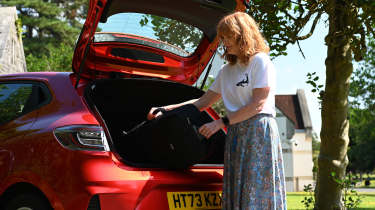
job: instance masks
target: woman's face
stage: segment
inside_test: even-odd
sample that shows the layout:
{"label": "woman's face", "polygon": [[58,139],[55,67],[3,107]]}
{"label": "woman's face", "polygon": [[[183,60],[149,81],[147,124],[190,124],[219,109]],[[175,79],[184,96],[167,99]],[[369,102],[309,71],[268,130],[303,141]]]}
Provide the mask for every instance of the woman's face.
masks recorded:
{"label": "woman's face", "polygon": [[224,36],[223,36],[221,40],[222,40],[223,44],[224,45],[226,49],[228,54],[237,55],[239,54],[240,50],[237,42],[235,38],[234,37]]}

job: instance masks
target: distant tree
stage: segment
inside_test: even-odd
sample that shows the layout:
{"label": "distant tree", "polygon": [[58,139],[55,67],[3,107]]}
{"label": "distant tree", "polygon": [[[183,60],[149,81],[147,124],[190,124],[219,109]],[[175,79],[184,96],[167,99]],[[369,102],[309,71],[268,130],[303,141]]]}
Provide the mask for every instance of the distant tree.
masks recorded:
{"label": "distant tree", "polygon": [[[226,112],[224,104],[222,100],[220,99],[219,101],[212,105],[212,107],[218,115],[222,117],[225,116]],[[203,90],[207,91],[208,89],[214,81],[214,78],[211,76],[210,75],[207,79],[207,81],[204,86]]]}
{"label": "distant tree", "polygon": [[35,56],[32,54],[28,54],[26,57],[26,61],[28,65],[28,71],[30,72],[49,71],[71,71],[73,52],[74,52],[74,48],[68,45],[61,44],[59,45],[60,46],[48,48],[46,54],[44,54],[40,56]]}
{"label": "distant tree", "polygon": [[[34,60],[33,64],[27,62],[27,66],[36,66],[35,62],[39,62],[43,63],[45,58],[49,56],[51,49],[58,48],[62,45],[73,47],[81,29],[82,25],[80,21],[85,18],[88,5],[88,0],[8,0],[2,0],[0,3],[1,6],[16,6],[18,13],[18,15],[21,20],[23,27],[22,33],[25,53],[26,56],[31,56],[35,59],[27,59],[27,61]],[[65,70],[69,70],[72,68],[64,69]]]}
{"label": "distant tree", "polygon": [[184,50],[191,52],[189,49],[195,49],[200,42],[201,38],[202,38],[203,34],[200,30],[190,25],[171,19],[157,16],[153,15],[144,15],[140,21],[140,26],[144,26],[151,23],[153,31],[155,32],[155,36],[160,40],[177,46]]}
{"label": "distant tree", "polygon": [[354,72],[351,80],[350,91],[350,141],[348,154],[350,161],[348,168],[351,172],[367,173],[373,171],[375,168],[375,157],[372,152],[375,151],[375,75],[375,38],[370,38],[368,42],[368,50],[364,57],[364,61],[360,63],[358,68]]}
{"label": "distant tree", "polygon": [[[367,49],[366,37],[375,35],[375,1],[371,0],[278,0],[247,0],[249,7],[248,12],[258,23],[271,48],[271,56],[286,55],[287,44],[299,44],[299,41],[307,39],[312,36],[319,21],[324,21],[329,29],[324,41],[327,46],[327,52],[316,52],[327,54],[325,62],[326,68],[325,90],[321,92],[322,106],[322,127],[320,135],[321,142],[318,163],[317,185],[315,191],[315,209],[345,209],[342,198],[342,186],[333,179],[331,173],[336,174],[336,179],[344,180],[348,159],[347,152],[349,141],[348,101],[350,78],[353,71],[353,57],[357,62],[363,59]],[[167,33],[174,33],[170,29]]]}
{"label": "distant tree", "polygon": [[[314,32],[316,24],[323,19],[329,29],[325,39],[327,47],[325,90],[322,99],[322,127],[320,135],[321,139],[317,185],[315,193],[315,209],[344,209],[342,201],[342,187],[330,177],[333,171],[338,179],[343,181],[348,163],[347,151],[349,140],[348,100],[350,79],[353,69],[353,56],[356,61],[362,60],[366,52],[366,37],[375,35],[375,1],[371,0],[254,0],[248,1],[250,8],[247,12],[254,17],[259,24],[272,49],[271,56],[286,55],[286,45],[291,44],[297,44],[301,40],[309,38]],[[69,24],[58,25],[57,9],[45,1],[39,0],[32,1],[22,0],[4,1],[0,4],[7,2],[21,2],[17,8],[21,14],[31,18],[21,19],[28,28],[25,33],[30,37],[36,36],[39,41],[44,37],[46,43],[55,44],[47,40],[55,35],[59,38],[60,43],[73,38],[69,35],[66,40],[61,38],[66,35],[63,31],[70,35],[70,28],[63,30],[53,30],[63,28]],[[33,25],[33,21],[38,22],[49,20],[37,27]],[[308,33],[303,34],[305,27],[309,27]],[[167,33],[174,33],[170,29]],[[30,17],[39,17],[33,19]]]}
{"label": "distant tree", "polygon": [[326,68],[326,77],[324,93],[322,95],[322,127],[320,135],[321,142],[318,163],[317,185],[315,191],[315,209],[345,209],[342,200],[342,188],[331,176],[333,171],[339,179],[343,181],[348,163],[347,151],[349,140],[348,99],[350,78],[353,70],[353,58],[357,61],[363,60],[366,50],[367,44],[365,40],[370,35],[375,36],[375,0],[325,0],[321,1],[313,0],[254,0],[249,1],[250,7],[249,13],[256,19],[270,45],[274,55],[285,54],[286,46],[291,43],[293,44],[310,37],[314,32],[318,22],[323,20],[329,29],[325,39],[327,47],[327,52],[316,52],[327,54],[325,62]]}
{"label": "distant tree", "polygon": [[360,62],[358,67],[353,73],[353,77],[351,78],[350,91],[349,95],[350,97],[350,101],[351,107],[361,108],[371,110],[375,112],[375,37],[369,37],[367,44],[368,48],[366,53],[364,54],[364,58],[362,62]]}
{"label": "distant tree", "polygon": [[[7,98],[0,103],[0,123],[8,122],[9,121],[13,119],[22,112],[23,106],[26,102],[31,93],[31,88],[29,87],[21,87],[16,91],[12,92]],[[6,89],[6,85],[2,84],[0,84],[0,90],[2,90]]]}
{"label": "distant tree", "polygon": [[350,142],[349,147],[348,154],[350,161],[348,166],[348,170],[357,173],[367,173],[372,172],[375,168],[375,157],[374,153],[375,149],[375,130],[374,132],[375,124],[375,115],[374,111],[363,109],[353,108],[352,107],[350,111]]}
{"label": "distant tree", "polygon": [[312,131],[312,150],[315,152],[319,153],[320,147],[320,140],[318,134],[314,131]]}
{"label": "distant tree", "polygon": [[312,149],[313,155],[312,153],[313,165],[313,169],[312,169],[314,180],[316,180],[316,177],[318,169],[318,159],[320,148],[320,140],[318,135],[313,129],[312,134]]}
{"label": "distant tree", "polygon": [[82,21],[86,19],[86,17],[88,10],[88,6],[89,0],[54,0],[54,2],[58,3],[59,7],[63,9],[63,16],[67,23],[74,28],[81,29],[82,25]]}

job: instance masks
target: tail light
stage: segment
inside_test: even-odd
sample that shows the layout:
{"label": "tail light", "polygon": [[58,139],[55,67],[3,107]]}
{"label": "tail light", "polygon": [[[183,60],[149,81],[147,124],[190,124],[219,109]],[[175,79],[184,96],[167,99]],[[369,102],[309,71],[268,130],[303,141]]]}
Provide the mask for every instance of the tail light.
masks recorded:
{"label": "tail light", "polygon": [[53,133],[57,140],[65,147],[69,149],[76,150],[102,151],[109,151],[109,146],[102,127],[94,125],[72,125],[56,128]]}

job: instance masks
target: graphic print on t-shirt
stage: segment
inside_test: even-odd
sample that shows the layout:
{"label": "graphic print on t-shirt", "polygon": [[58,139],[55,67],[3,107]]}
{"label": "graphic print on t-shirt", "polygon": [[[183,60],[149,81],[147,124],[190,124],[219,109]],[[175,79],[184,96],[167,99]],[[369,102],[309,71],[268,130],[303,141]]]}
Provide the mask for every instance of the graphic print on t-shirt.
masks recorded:
{"label": "graphic print on t-shirt", "polygon": [[236,84],[236,86],[240,86],[243,87],[248,86],[249,82],[248,75],[246,72],[245,77],[247,78],[245,78]]}

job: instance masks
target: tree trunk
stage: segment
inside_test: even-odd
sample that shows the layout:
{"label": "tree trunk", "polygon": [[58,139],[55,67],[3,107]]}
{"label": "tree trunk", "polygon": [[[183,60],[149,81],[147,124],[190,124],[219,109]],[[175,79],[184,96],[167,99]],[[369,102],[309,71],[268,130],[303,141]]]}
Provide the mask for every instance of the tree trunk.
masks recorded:
{"label": "tree trunk", "polygon": [[350,7],[346,4],[345,0],[332,0],[328,1],[326,10],[329,16],[329,32],[325,39],[328,48],[326,62],[326,84],[322,102],[322,116],[321,143],[320,154],[318,160],[318,170],[317,185],[315,193],[315,209],[324,210],[346,209],[342,202],[342,194],[340,185],[334,181],[331,175],[333,171],[337,179],[344,179],[345,175],[345,171],[348,163],[347,150],[349,139],[348,134],[349,130],[348,109],[348,103],[349,81],[353,70],[352,59],[352,54],[350,48],[351,33],[348,26],[350,25],[352,11]]}

